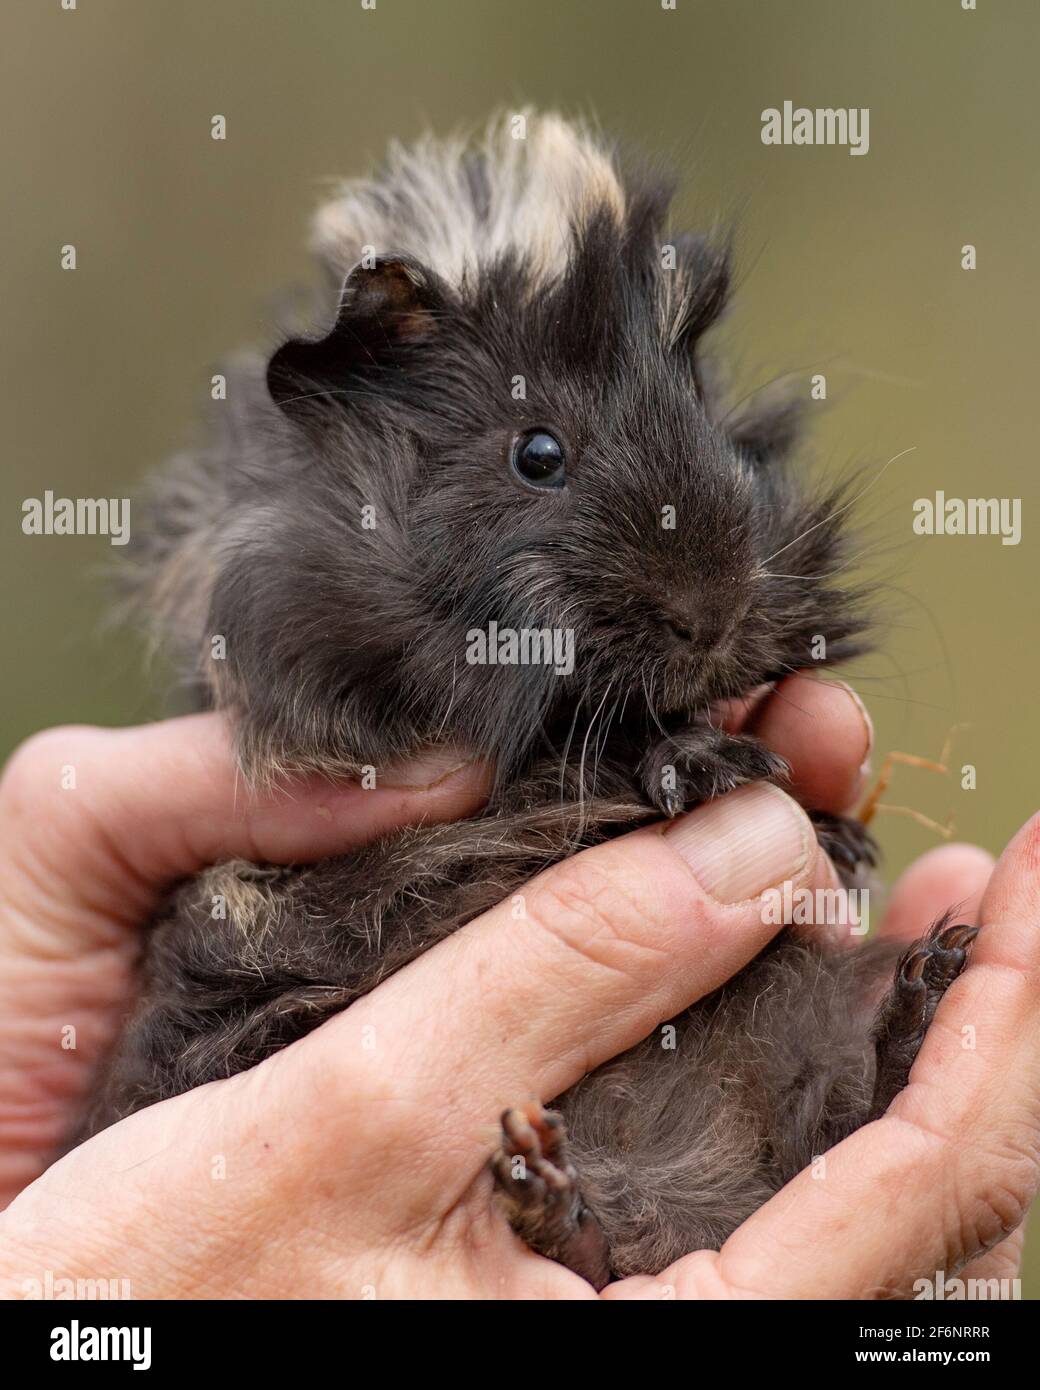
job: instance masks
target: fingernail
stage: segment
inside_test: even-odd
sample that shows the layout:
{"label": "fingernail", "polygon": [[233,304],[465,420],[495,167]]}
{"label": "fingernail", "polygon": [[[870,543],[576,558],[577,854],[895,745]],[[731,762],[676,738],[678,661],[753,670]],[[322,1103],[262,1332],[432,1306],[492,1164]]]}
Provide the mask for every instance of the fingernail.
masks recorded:
{"label": "fingernail", "polygon": [[664,835],[690,866],[703,889],[719,903],[732,904],[759,896],[765,890],[801,876],[816,845],[811,825],[802,808],[778,788],[767,783],[758,783],[742,788],[689,813],[668,827]]}
{"label": "fingernail", "polygon": [[870,769],[874,745],[874,729],[872,720],[863,702],[853,688],[843,682],[837,682],[838,687],[846,693],[854,705],[862,720],[864,736],[864,755],[859,769],[862,776],[866,776]]}
{"label": "fingernail", "polygon": [[862,700],[853,688],[844,682],[816,672],[810,672],[812,678],[843,692],[852,703],[861,721],[863,733],[863,753],[859,768],[860,776],[866,776],[870,769],[874,745],[874,729],[872,720]]}
{"label": "fingernail", "polygon": [[375,787],[399,789],[426,790],[438,785],[473,761],[460,755],[457,750],[434,751],[403,764],[392,764],[383,771],[376,769]]}

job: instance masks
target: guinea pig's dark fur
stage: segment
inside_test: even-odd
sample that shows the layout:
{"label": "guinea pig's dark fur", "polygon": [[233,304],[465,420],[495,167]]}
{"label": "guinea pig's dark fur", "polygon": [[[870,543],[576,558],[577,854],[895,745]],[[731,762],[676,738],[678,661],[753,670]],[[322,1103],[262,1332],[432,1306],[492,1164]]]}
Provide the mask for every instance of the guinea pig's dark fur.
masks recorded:
{"label": "guinea pig's dark fur", "polygon": [[[828,662],[853,654],[865,629],[859,596],[837,582],[847,558],[841,498],[811,490],[789,463],[796,417],[789,402],[727,413],[713,393],[700,342],[727,299],[728,254],[705,238],[668,232],[669,190],[655,178],[626,172],[597,137],[554,116],[527,117],[526,135],[498,127],[479,143],[429,141],[392,153],[377,178],[348,185],[318,219],[317,242],[330,276],[329,326],[231,374],[212,443],[163,475],[131,554],[135,596],[200,697],[233,715],[243,772],[256,783],[299,771],[349,777],[405,760],[434,744],[490,757],[498,773],[488,808],[464,822],[405,830],[362,851],[303,868],[223,863],[180,887],[149,936],[140,1005],[102,1081],[88,1131],[144,1105],[248,1067],[301,1036],[546,867],[586,846],[757,778],[783,776],[783,763],[750,737],[727,735],[709,721],[714,703],[813,664],[823,637]],[[938,997],[965,958],[963,929],[942,927],[913,955],[875,1018],[895,958],[885,947],[833,953],[784,933],[734,981],[675,1020],[675,1048],[652,1036],[557,1100],[567,1129],[535,1107],[508,1115],[496,1172],[511,1219],[531,1245],[603,1284],[609,1273],[656,1272],[690,1249],[712,1247],[811,1159],[880,1110],[902,1084]],[[498,629],[572,631],[576,665],[474,663],[466,658],[471,633]],[[553,436],[563,454],[563,486],[539,486],[516,474],[516,441],[535,431]],[[872,860],[869,839],[854,825],[818,817],[828,846],[850,875]]]}

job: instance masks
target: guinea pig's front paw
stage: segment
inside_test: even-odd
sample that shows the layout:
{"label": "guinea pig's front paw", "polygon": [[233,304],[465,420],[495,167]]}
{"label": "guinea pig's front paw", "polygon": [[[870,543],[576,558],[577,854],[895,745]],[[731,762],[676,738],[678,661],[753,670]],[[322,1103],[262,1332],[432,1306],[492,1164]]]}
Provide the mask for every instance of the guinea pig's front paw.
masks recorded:
{"label": "guinea pig's front paw", "polygon": [[639,770],[641,786],[651,803],[666,816],[672,817],[699,803],[724,794],[743,784],[760,780],[786,780],[789,772],[788,763],[756,739],[743,735],[731,735],[708,725],[696,725],[663,739],[644,757]]}

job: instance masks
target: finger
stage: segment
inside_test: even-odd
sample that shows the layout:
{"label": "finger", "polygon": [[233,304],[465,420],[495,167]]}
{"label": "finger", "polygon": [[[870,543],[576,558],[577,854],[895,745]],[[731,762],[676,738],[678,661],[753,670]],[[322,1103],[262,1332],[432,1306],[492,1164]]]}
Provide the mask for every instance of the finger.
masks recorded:
{"label": "finger", "polygon": [[923,935],[931,924],[945,911],[952,908],[958,921],[976,924],[982,897],[997,861],[983,848],[967,844],[953,844],[938,847],[924,854],[902,874],[894,886],[878,936],[886,939],[910,942]]}
{"label": "finger", "polygon": [[856,693],[841,681],[825,680],[814,672],[801,672],[775,686],[759,686],[747,696],[721,702],[714,708],[715,721],[730,732],[753,733],[788,760],[792,767],[792,789],[804,806],[840,814],[847,813],[857,802],[868,775],[873,743],[873,728],[868,713]]}
{"label": "finger", "polygon": [[1021,1224],[1040,1177],[1040,886],[1040,819],[1038,815],[1016,835],[996,866],[981,907],[982,928],[969,966],[941,1002],[906,1087],[883,1118],[862,1128],[826,1155],[822,1178],[806,1169],[729,1238],[715,1262],[702,1255],[672,1270],[673,1277],[718,1280],[731,1290],[793,1298],[910,1296],[918,1279],[933,1279],[937,1270],[951,1274],[1000,1244]]}
{"label": "finger", "polygon": [[169,882],[227,857],[242,857],[255,862],[297,862],[349,850],[393,828],[420,821],[453,819],[477,809],[487,793],[487,770],[456,755],[405,768],[375,769],[375,787],[299,779],[273,791],[250,791],[238,773],[226,720],[214,712],[129,729],[65,728],[51,730],[27,742],[10,763],[0,786],[0,841],[43,888],[52,908],[70,899],[77,915],[88,907],[97,921],[138,923],[154,904],[158,891]]}
{"label": "finger", "polygon": [[[1008,1297],[1003,1288],[1010,1288],[1013,1297],[1020,1298],[1022,1292],[1014,1290],[1014,1282],[1020,1276],[1027,1222],[1023,1223],[1013,1234],[985,1254],[969,1262],[958,1276],[965,1282],[972,1280],[989,1282],[995,1278],[998,1282],[998,1292],[988,1297]],[[1002,1281],[1009,1281],[1005,1286]]]}
{"label": "finger", "polygon": [[848,685],[808,673],[789,677],[778,686],[773,696],[758,707],[746,728],[786,759],[791,768],[790,791],[804,806],[841,815],[848,813],[858,800],[869,771],[873,742],[872,724],[863,703]]}
{"label": "finger", "polygon": [[754,688],[745,695],[716,702],[711,708],[711,722],[731,733],[740,732],[764,703],[773,696],[776,684],[764,684]]}
{"label": "finger", "polygon": [[[543,872],[516,895],[436,946],[303,1043],[286,1062],[287,1085],[305,1096],[308,1076],[339,1073],[340,1103],[323,1106],[326,1113],[363,1110],[393,1129],[385,1149],[414,1163],[416,1146],[428,1157],[433,1129],[439,1162],[425,1164],[430,1180],[445,1190],[446,1164],[469,1182],[474,1167],[494,1145],[496,1118],[504,1108],[530,1096],[549,1101],[599,1064],[632,1046],[696,999],[714,990],[756,954],[779,927],[762,909],[761,892],[786,880],[799,887],[830,875],[805,812],[778,788],[756,783],[700,808],[666,827],[650,827],[584,852]],[[357,1064],[368,1036],[361,1081]],[[416,1127],[415,1113],[428,1117]]]}

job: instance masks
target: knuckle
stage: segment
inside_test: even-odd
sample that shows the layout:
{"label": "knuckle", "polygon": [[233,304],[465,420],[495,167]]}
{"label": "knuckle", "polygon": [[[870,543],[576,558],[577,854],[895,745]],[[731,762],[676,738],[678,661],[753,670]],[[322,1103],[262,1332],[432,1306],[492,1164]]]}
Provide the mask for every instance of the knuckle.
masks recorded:
{"label": "knuckle", "polygon": [[34,734],[19,745],[10,756],[0,775],[0,804],[13,811],[24,811],[38,805],[59,789],[62,766],[76,763],[88,741],[102,732],[86,726],[69,725],[50,728]]}
{"label": "knuckle", "polygon": [[660,941],[664,924],[654,906],[652,893],[641,890],[637,879],[610,862],[608,856],[585,854],[559,864],[533,884],[528,897],[529,916],[550,938],[582,961],[631,976],[650,969],[658,963],[663,951]]}
{"label": "knuckle", "polygon": [[1034,1127],[1028,1126],[1023,1134],[1006,1134],[1000,1142],[995,1139],[968,1153],[960,1175],[961,1249],[968,1258],[980,1250],[989,1249],[1017,1229],[1023,1222],[1040,1181],[1040,1149]]}

